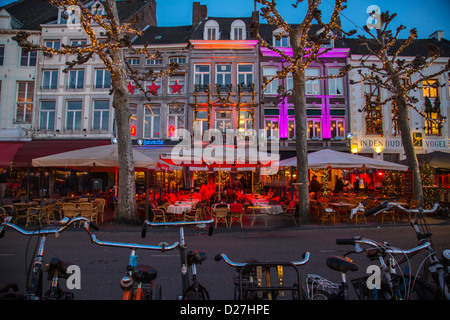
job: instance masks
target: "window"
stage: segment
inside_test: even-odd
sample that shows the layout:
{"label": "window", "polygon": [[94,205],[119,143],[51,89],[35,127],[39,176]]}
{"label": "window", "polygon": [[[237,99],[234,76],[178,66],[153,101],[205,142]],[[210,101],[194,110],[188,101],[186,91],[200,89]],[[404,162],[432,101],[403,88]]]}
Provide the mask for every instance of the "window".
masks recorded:
{"label": "window", "polygon": [[365,119],[366,125],[366,134],[369,135],[382,135],[383,133],[383,120],[382,107],[380,104],[376,103],[367,103],[366,108],[365,106],[366,111],[366,115]]}
{"label": "window", "polygon": [[[277,75],[278,68],[274,67],[265,67],[263,70],[264,77],[268,79],[268,80],[272,78]],[[263,92],[266,94],[277,94],[278,86],[278,79],[274,79],[266,88],[267,89]]]}
{"label": "window", "polygon": [[267,117],[264,119],[265,123],[265,129],[267,137],[268,138],[278,138],[279,136],[279,118],[277,117],[271,117],[269,118]]}
{"label": "window", "polygon": [[290,39],[288,34],[283,33],[283,29],[279,28],[273,32],[273,45],[276,47],[290,47]]}
{"label": "window", "polygon": [[238,127],[239,132],[244,133],[251,133],[252,128],[252,124],[253,120],[252,117],[251,112],[247,111],[240,111],[239,120],[239,129]]}
{"label": "window", "polygon": [[[148,58],[147,60],[146,58],[146,65],[161,65],[163,63],[162,59],[152,59]],[[136,64],[140,64],[138,63],[140,62],[136,63]]]}
{"label": "window", "polygon": [[96,69],[95,88],[99,89],[102,88],[104,88],[103,89],[112,87],[111,86],[111,75],[109,71],[105,69],[98,69],[97,71]]}
{"label": "window", "polygon": [[162,86],[162,82],[159,78],[154,81],[147,81],[146,83],[146,87],[148,90],[147,92],[151,94],[155,94],[157,95],[161,94],[162,90],[161,91]]}
{"label": "window", "polygon": [[216,84],[220,86],[224,86],[231,85],[232,81],[232,71],[231,64],[216,64]]}
{"label": "window", "polygon": [[344,119],[331,119],[331,138],[338,139],[344,138],[345,132],[345,123]]}
{"label": "window", "polygon": [[47,90],[52,89],[56,89],[57,87],[58,71],[56,70],[44,70],[43,72],[42,85],[42,89]]}
{"label": "window", "polygon": [[205,92],[206,90],[206,86],[210,84],[210,65],[195,65],[194,70],[194,84],[197,85],[197,90],[200,92]]}
{"label": "window", "polygon": [[170,57],[169,59],[169,63],[185,64],[186,62],[186,57]]}
{"label": "window", "polygon": [[307,122],[307,138],[315,140],[316,139],[320,139],[321,137],[321,120],[319,119],[313,118],[315,119],[308,119]]}
{"label": "window", "polygon": [[437,80],[433,79],[430,79],[426,81],[423,81],[422,86],[423,84],[423,97],[425,97],[434,98],[438,96],[438,84]]}
{"label": "window", "polygon": [[296,139],[295,138],[295,121],[292,117],[291,119],[288,119],[288,138],[292,140]]}
{"label": "window", "polygon": [[83,39],[74,39],[76,40],[71,40],[71,46],[75,47],[79,46],[83,46],[87,44],[87,40]]}
{"label": "window", "polygon": [[92,129],[95,130],[100,130],[107,131],[109,128],[109,107],[110,103],[109,100],[95,100],[94,102],[93,123]]}
{"label": "window", "polygon": [[55,110],[56,102],[54,101],[41,101],[39,120],[39,130],[47,131],[51,131],[54,130],[55,120]]}
{"label": "window", "polygon": [[58,40],[46,40],[45,42],[45,46],[49,48],[57,50],[60,49],[61,45],[60,46],[60,41]]}
{"label": "window", "polygon": [[21,55],[20,66],[36,66],[37,54],[37,52],[35,51],[26,51],[23,47],[21,50]]}
{"label": "window", "polygon": [[[305,85],[306,91],[306,95],[319,95],[320,93],[320,80],[316,79],[317,80],[312,80],[306,81]],[[320,69],[316,68],[307,68],[305,72],[306,77],[313,77],[320,76]]]}
{"label": "window", "polygon": [[134,58],[129,58],[127,59],[127,63],[130,65],[139,65],[140,63],[140,59],[136,57],[132,57]]}
{"label": "window", "polygon": [[288,73],[287,77],[286,75],[285,89],[286,91],[293,90],[293,77],[292,73]]}
{"label": "window", "polygon": [[[334,78],[332,79],[328,79],[329,93],[331,95],[343,95],[344,91],[343,90],[343,82],[342,78]],[[339,74],[340,70],[339,68],[329,68],[328,71],[328,76],[336,76]]]}
{"label": "window", "polygon": [[158,106],[150,105],[148,104],[144,106],[144,138],[161,138],[160,131],[160,107]]}
{"label": "window", "polygon": [[184,94],[185,92],[185,76],[183,75],[176,75],[174,76],[170,76],[169,80],[169,84],[168,93],[171,94],[176,94],[176,93],[180,94]]}
{"label": "window", "polygon": [[84,85],[84,70],[70,70],[69,73],[69,79],[68,88],[71,89],[83,89]]}
{"label": "window", "polygon": [[194,122],[194,134],[199,137],[202,138],[204,133],[208,130],[208,116],[207,111],[197,111],[197,116]]}
{"label": "window", "polygon": [[[185,128],[185,124],[184,107],[183,105],[169,105],[168,124],[168,138],[175,137],[175,134],[176,130]],[[180,132],[179,134],[176,136],[180,136]]]}
{"label": "window", "polygon": [[5,48],[5,46],[4,45],[0,45],[0,66],[4,64]]}
{"label": "window", "polygon": [[369,96],[372,97],[379,97],[380,95],[379,87],[374,84],[370,83],[364,83],[364,94]]}
{"label": "window", "polygon": [[232,112],[230,111],[216,111],[215,114],[215,129],[217,129],[224,133],[228,130],[233,129],[232,122]]}
{"label": "window", "polygon": [[66,111],[66,130],[81,130],[82,112],[82,101],[69,101],[67,102]]}
{"label": "window", "polygon": [[16,109],[16,114],[15,123],[31,123],[32,119],[34,102],[34,88],[35,86],[33,82],[18,82],[18,91]]}
{"label": "window", "polygon": [[220,36],[219,35],[219,25],[216,21],[212,20],[210,20],[205,23],[204,32],[204,40],[219,40]]}
{"label": "window", "polygon": [[246,27],[245,23],[241,20],[234,20],[231,26],[231,32],[230,34],[231,40],[246,40]]}
{"label": "window", "polygon": [[237,68],[238,78],[238,84],[239,84],[250,87],[253,83],[253,64],[238,64]]}

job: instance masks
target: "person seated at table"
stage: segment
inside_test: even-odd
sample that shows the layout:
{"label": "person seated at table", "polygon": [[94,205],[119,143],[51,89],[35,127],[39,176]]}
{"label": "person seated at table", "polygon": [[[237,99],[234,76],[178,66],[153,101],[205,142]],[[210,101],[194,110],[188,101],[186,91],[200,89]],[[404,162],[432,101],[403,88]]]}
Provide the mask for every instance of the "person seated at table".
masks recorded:
{"label": "person seated at table", "polygon": [[349,185],[349,182],[344,183],[344,182],[342,178],[343,177],[339,177],[336,182],[334,192],[337,193],[342,192],[344,191],[344,187]]}
{"label": "person seated at table", "polygon": [[202,186],[199,192],[200,194],[200,200],[203,201],[207,199],[208,199],[208,189],[206,185],[202,185]]}

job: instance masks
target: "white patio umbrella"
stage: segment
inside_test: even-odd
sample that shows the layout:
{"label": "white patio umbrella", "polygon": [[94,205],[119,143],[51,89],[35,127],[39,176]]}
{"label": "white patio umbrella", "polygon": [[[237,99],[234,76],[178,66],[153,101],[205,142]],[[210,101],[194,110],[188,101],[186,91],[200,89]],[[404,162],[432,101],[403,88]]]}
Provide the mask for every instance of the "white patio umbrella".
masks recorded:
{"label": "white patio umbrella", "polygon": [[[87,170],[98,169],[114,168],[118,167],[119,163],[118,150],[117,144],[101,146],[81,149],[47,156],[33,159],[31,164],[36,167],[52,167],[77,168]],[[146,168],[162,164],[164,163],[157,159],[144,154],[135,148],[133,148],[133,155],[135,168]]]}
{"label": "white patio umbrella", "polygon": [[[314,152],[308,154],[308,169],[325,168],[329,167],[339,169],[376,169],[393,170],[404,171],[409,170],[407,166],[385,161],[343,152],[341,152],[329,149],[325,149]],[[286,159],[279,162],[280,167],[297,167],[297,157]]]}

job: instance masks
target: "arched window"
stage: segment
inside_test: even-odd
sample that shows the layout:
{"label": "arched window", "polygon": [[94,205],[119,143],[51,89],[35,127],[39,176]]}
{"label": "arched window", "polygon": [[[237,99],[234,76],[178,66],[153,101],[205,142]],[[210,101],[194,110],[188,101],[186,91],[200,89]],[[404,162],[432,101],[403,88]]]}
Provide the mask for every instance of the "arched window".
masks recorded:
{"label": "arched window", "polygon": [[210,20],[205,23],[204,32],[204,40],[219,40],[220,36],[219,31],[219,24],[214,20]]}
{"label": "arched window", "polygon": [[236,20],[232,22],[231,28],[230,39],[233,40],[246,40],[246,27],[245,23],[241,20]]}

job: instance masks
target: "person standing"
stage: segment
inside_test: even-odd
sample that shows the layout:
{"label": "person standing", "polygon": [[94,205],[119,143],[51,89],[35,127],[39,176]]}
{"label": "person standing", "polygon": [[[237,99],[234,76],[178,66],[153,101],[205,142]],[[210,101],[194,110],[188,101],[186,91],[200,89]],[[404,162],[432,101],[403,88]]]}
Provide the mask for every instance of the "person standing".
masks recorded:
{"label": "person standing", "polygon": [[321,190],[321,184],[318,182],[317,177],[315,174],[312,178],[312,180],[310,182],[310,187],[309,185],[310,192],[314,192],[314,199],[316,199],[317,201],[318,196],[318,192],[322,191]]}

